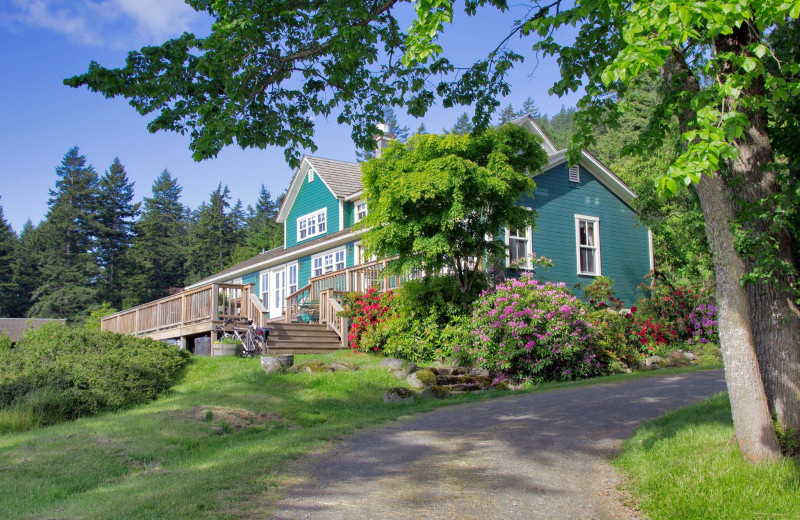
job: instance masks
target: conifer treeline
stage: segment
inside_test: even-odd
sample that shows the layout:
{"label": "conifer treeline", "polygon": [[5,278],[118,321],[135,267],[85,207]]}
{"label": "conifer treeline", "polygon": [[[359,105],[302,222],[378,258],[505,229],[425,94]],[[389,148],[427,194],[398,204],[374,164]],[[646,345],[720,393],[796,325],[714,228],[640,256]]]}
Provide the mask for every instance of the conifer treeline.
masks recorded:
{"label": "conifer treeline", "polygon": [[51,190],[46,217],[37,227],[29,220],[18,235],[6,221],[0,205],[0,317],[31,317],[66,318],[71,321],[81,320],[103,303],[117,309],[133,306],[168,295],[172,291],[208,276],[237,262],[283,243],[283,228],[276,221],[281,198],[274,199],[262,184],[256,205],[244,207],[240,199],[232,204],[228,187],[221,184],[211,193],[209,200],[193,210],[180,203],[182,188],[168,170],[163,170],[152,186],[152,194],[141,203],[134,201],[134,183],[130,181],[120,160],[115,158],[107,171],[100,177],[76,146],[66,153],[58,168],[55,189]]}

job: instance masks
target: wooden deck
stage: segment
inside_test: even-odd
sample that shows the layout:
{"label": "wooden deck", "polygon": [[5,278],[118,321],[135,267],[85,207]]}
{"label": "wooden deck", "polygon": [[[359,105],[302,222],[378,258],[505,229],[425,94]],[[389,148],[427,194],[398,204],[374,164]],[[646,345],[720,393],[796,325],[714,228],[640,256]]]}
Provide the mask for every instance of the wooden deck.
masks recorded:
{"label": "wooden deck", "polygon": [[230,318],[243,318],[251,320],[256,328],[278,323],[295,323],[312,313],[325,329],[334,332],[339,339],[340,348],[347,348],[348,319],[338,315],[343,309],[340,302],[342,294],[353,291],[363,292],[372,287],[382,292],[397,288],[403,281],[417,276],[400,276],[386,274],[386,267],[391,258],[324,274],[310,279],[309,284],[287,297],[284,316],[268,318],[268,313],[251,284],[208,284],[101,318],[101,330],[147,337],[158,340],[177,339],[185,346],[187,338],[214,333],[215,328]]}
{"label": "wooden deck", "polygon": [[104,317],[101,321],[101,330],[147,337],[158,340],[183,338],[212,332],[216,326],[231,318],[244,318],[252,320],[255,327],[267,326],[267,310],[253,292],[252,286],[248,284],[208,284]]}

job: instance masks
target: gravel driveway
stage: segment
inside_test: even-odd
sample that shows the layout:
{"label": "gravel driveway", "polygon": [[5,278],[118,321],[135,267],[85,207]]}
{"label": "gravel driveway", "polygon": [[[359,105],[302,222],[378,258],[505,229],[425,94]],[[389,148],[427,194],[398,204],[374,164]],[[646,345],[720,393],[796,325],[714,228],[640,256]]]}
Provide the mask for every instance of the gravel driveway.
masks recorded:
{"label": "gravel driveway", "polygon": [[635,519],[637,514],[623,505],[624,498],[617,489],[620,479],[607,460],[642,422],[725,390],[723,371],[714,370],[515,396],[437,410],[423,415],[415,416],[372,431],[354,434],[330,451],[301,461],[300,481],[277,506],[276,519],[372,520],[393,519]]}

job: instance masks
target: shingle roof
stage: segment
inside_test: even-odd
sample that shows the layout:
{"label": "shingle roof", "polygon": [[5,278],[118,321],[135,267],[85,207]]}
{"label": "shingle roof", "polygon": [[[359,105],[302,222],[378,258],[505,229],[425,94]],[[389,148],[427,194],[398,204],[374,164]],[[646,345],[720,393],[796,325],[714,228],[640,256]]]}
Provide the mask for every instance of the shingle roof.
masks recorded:
{"label": "shingle roof", "polygon": [[268,261],[279,257],[292,251],[297,251],[304,250],[308,247],[312,247],[318,244],[339,238],[353,232],[353,228],[349,227],[337,232],[322,236],[297,245],[291,248],[287,249],[282,246],[270,250],[238,263],[222,271],[216,273],[211,276],[194,283],[188,287],[194,287],[222,279],[230,275],[238,274],[249,267],[257,266]]}
{"label": "shingle roof", "polygon": [[24,334],[25,331],[29,329],[37,329],[46,323],[58,323],[63,324],[67,321],[63,319],[47,319],[25,318],[0,318],[0,330],[8,336],[11,340],[15,342],[20,340]]}
{"label": "shingle roof", "polygon": [[362,173],[360,164],[342,161],[307,156],[306,158],[317,173],[321,176],[328,187],[332,190],[335,197],[339,198],[343,198],[362,190],[363,186],[361,181]]}

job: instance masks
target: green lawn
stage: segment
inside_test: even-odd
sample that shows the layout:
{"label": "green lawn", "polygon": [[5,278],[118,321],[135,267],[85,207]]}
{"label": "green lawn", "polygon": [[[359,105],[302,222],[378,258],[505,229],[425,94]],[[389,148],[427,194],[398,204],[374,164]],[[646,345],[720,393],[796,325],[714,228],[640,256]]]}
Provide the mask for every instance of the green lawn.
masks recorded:
{"label": "green lawn", "polygon": [[[0,490],[2,519],[33,518],[155,519],[244,518],[251,511],[258,511],[260,517],[274,506],[282,485],[287,483],[286,462],[319,448],[359,428],[368,427],[406,415],[466,401],[506,395],[503,391],[456,397],[444,401],[426,400],[404,405],[384,405],[381,397],[387,388],[406,384],[378,366],[381,357],[341,352],[312,359],[343,359],[362,365],[362,369],[351,373],[297,374],[264,375],[257,360],[233,358],[195,358],[189,364],[181,381],[157,401],[134,409],[30,431],[0,436]],[[285,421],[273,421],[239,430],[218,408],[207,415],[204,407],[217,407],[279,414]],[[641,374],[626,374],[572,384],[589,384],[666,374],[660,371]],[[563,383],[536,388],[541,390],[568,385]],[[313,356],[296,356],[297,363]]]}
{"label": "green lawn", "polygon": [[651,520],[668,519],[800,519],[800,462],[791,459],[775,464],[750,464],[743,459],[736,444],[727,394],[721,394],[702,402],[668,414],[646,424],[624,445],[622,454],[614,463],[627,474],[629,489],[638,500],[643,511]]}

